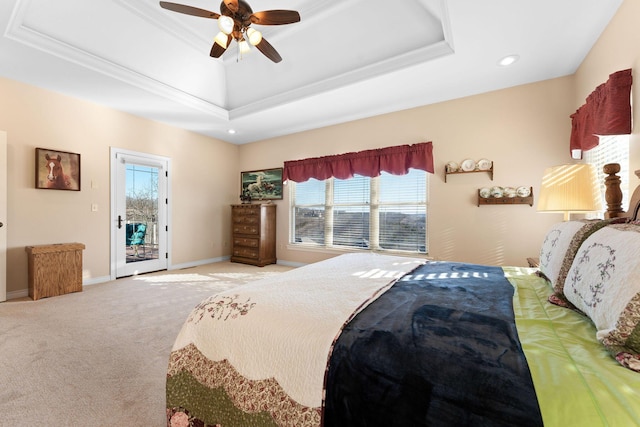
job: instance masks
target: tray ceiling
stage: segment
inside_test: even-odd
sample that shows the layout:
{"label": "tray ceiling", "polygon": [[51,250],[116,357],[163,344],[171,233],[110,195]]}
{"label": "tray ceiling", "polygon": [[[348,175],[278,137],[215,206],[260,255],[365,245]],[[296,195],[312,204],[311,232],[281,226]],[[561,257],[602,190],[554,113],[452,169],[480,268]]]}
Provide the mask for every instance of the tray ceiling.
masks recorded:
{"label": "tray ceiling", "polygon": [[[280,26],[256,26],[283,57],[282,63],[272,63],[256,49],[241,57],[233,44],[220,59],[208,57],[214,35],[218,32],[217,21],[166,11],[154,0],[5,0],[0,6],[0,28],[4,29],[0,45],[0,76],[19,80],[234,143],[240,144],[574,73],[623,0],[545,0],[521,3],[511,0],[404,0],[400,2],[373,0],[330,1],[326,0],[248,0],[253,10],[292,9],[300,12],[302,22]],[[174,0],[179,3],[219,12],[221,3],[208,0]],[[519,54],[520,60],[510,67],[500,67],[497,60],[509,54]]]}

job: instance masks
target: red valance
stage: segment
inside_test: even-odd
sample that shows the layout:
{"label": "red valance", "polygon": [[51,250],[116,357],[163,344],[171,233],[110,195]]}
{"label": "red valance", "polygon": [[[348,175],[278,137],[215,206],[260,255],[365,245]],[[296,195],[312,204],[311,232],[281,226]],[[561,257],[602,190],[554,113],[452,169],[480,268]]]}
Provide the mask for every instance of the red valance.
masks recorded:
{"label": "red valance", "polygon": [[615,135],[630,134],[632,129],[632,117],[630,96],[632,81],[632,69],[627,69],[611,74],[606,82],[597,87],[586,99],[586,103],[570,116],[572,120],[572,130],[570,144],[570,149],[573,154],[575,150],[586,151],[598,146],[599,141],[598,135]]}
{"label": "red valance", "polygon": [[434,173],[432,146],[431,142],[391,147],[320,157],[284,162],[283,179],[298,182],[303,182],[311,178],[323,180],[333,177],[340,179],[352,178],[355,174],[371,177],[379,176],[382,171],[397,175],[407,174],[410,168],[418,169]]}

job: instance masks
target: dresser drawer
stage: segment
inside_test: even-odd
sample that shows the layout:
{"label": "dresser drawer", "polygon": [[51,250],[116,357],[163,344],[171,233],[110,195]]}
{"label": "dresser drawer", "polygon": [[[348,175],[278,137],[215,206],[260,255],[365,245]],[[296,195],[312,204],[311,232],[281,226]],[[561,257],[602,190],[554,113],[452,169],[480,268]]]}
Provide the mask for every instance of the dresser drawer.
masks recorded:
{"label": "dresser drawer", "polygon": [[260,205],[236,205],[232,207],[233,216],[239,215],[248,216],[260,216]]}
{"label": "dresser drawer", "polygon": [[259,222],[259,216],[253,215],[238,214],[233,217],[233,220],[234,224],[244,224],[251,225],[249,224],[257,225]]}
{"label": "dresser drawer", "polygon": [[245,247],[234,247],[233,252],[233,256],[236,257],[251,258],[256,259],[259,257],[259,253],[258,249],[254,249]]}
{"label": "dresser drawer", "polygon": [[259,246],[259,239],[246,238],[240,237],[234,237],[233,241],[234,245],[235,246],[239,246],[253,248],[258,248]]}
{"label": "dresser drawer", "polygon": [[259,227],[256,225],[234,224],[233,227],[233,233],[236,234],[250,234],[255,235],[259,234]]}

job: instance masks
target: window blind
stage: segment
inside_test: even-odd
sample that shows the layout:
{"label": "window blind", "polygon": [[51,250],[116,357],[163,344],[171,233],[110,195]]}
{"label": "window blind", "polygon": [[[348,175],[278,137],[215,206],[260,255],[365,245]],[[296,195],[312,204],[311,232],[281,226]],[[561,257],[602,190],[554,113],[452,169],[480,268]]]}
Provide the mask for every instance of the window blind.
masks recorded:
{"label": "window blind", "polygon": [[605,192],[606,188],[604,182],[606,175],[603,171],[603,165],[610,163],[616,163],[620,164],[621,169],[618,174],[621,180],[621,190],[623,195],[622,208],[624,211],[628,211],[629,198],[629,135],[616,135],[612,136],[603,136],[599,137],[599,144],[594,148],[584,153],[584,162],[595,165],[598,175],[598,181],[601,187],[603,207],[606,207]]}
{"label": "window blind", "polygon": [[355,248],[385,251],[405,251],[427,253],[427,175],[424,170],[410,169],[406,175],[394,175],[384,172],[378,177],[371,178],[358,175],[348,179],[330,178],[323,181],[312,179],[301,183],[291,182],[290,196],[292,216],[291,243],[296,244],[338,248]]}

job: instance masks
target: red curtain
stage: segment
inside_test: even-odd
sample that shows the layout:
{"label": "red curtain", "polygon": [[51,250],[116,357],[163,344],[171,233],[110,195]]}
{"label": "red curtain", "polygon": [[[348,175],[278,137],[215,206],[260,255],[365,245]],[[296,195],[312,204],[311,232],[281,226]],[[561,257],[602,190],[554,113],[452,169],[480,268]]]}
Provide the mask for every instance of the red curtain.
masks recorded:
{"label": "red curtain", "polygon": [[416,144],[391,147],[320,157],[284,162],[283,179],[298,182],[303,182],[311,178],[322,180],[332,177],[343,179],[351,178],[356,174],[371,177],[379,176],[382,170],[395,175],[407,174],[410,168],[418,169],[434,173],[432,146],[431,142]]}
{"label": "red curtain", "polygon": [[630,96],[632,81],[632,69],[627,69],[611,74],[607,82],[600,85],[586,98],[586,103],[570,116],[572,120],[572,129],[570,143],[570,149],[572,153],[576,150],[587,151],[597,146],[599,142],[598,135],[615,135],[630,134],[632,129],[632,117]]}

